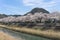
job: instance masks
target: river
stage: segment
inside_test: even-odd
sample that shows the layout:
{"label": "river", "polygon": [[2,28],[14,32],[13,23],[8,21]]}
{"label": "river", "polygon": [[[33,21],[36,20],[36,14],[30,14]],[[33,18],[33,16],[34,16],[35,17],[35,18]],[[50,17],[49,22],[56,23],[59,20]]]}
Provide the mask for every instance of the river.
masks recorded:
{"label": "river", "polygon": [[8,29],[2,28],[0,28],[0,31],[4,31],[3,32],[8,34],[14,37],[19,40],[21,39],[24,40],[53,40],[51,39],[46,38],[35,36],[31,35],[19,32],[13,31]]}

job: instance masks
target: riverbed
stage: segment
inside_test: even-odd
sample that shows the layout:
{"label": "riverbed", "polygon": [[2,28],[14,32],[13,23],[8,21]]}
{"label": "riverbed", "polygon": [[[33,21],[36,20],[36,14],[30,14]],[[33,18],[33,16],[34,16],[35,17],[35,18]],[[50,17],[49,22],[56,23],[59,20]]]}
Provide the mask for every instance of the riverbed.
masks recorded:
{"label": "riverbed", "polygon": [[15,38],[19,40],[53,40],[51,39],[45,38],[36,36],[23,33],[14,31],[8,29],[2,28],[0,28],[0,31],[2,31],[7,34],[10,35]]}

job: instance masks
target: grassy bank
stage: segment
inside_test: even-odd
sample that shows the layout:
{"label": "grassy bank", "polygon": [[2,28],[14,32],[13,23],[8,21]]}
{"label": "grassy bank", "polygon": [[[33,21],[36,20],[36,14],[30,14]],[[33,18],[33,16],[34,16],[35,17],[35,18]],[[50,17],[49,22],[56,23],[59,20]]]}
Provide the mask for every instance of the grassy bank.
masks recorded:
{"label": "grassy bank", "polygon": [[3,32],[0,32],[0,40],[18,40],[13,37]]}
{"label": "grassy bank", "polygon": [[[50,38],[58,40],[59,39],[60,40],[60,32],[56,32],[51,30],[47,31],[37,30],[29,28],[21,27],[14,27],[10,26],[12,27],[8,27],[4,26],[6,27],[3,26],[5,28],[6,28],[16,31],[22,32],[34,35],[41,36],[43,37]],[[2,27],[2,26],[1,26],[1,27]]]}

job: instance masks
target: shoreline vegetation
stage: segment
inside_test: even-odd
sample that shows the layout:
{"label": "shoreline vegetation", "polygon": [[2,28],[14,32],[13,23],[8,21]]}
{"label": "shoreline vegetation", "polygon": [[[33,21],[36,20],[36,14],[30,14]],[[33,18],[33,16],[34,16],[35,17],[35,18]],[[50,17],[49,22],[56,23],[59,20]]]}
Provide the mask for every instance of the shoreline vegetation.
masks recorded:
{"label": "shoreline vegetation", "polygon": [[[42,37],[49,38],[54,40],[58,40],[59,39],[60,40],[60,12],[54,12],[50,13],[50,12],[42,8],[37,8],[39,7],[35,8],[25,14],[20,16],[21,15],[6,15],[7,17],[4,16],[4,14],[2,18],[1,16],[0,23],[1,24],[3,25],[0,25],[2,28],[6,28],[14,31],[21,32],[34,35]],[[5,25],[6,25],[6,26],[5,27]]]}
{"label": "shoreline vegetation", "polygon": [[17,40],[17,39],[5,33],[0,31],[0,40]]}
{"label": "shoreline vegetation", "polygon": [[31,28],[21,27],[9,26],[9,27],[5,25],[0,25],[0,27],[8,29],[19,32],[21,32],[33,35],[38,36],[39,36],[52,39],[55,40],[60,40],[60,32],[59,31],[57,32],[58,31],[48,30],[49,31],[45,30],[33,29]]}

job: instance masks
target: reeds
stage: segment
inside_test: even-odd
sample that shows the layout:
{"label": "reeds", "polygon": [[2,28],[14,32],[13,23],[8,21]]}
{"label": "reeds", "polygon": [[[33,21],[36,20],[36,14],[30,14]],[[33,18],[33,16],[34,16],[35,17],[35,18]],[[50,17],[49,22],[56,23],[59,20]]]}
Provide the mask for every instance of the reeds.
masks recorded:
{"label": "reeds", "polygon": [[21,27],[23,28],[19,27],[4,27],[15,31],[17,31],[22,32],[34,35],[39,36],[40,36],[48,38],[57,39],[57,40],[60,39],[60,32],[58,32],[51,30],[45,31],[47,30],[42,31],[44,30],[37,30],[29,28]]}

